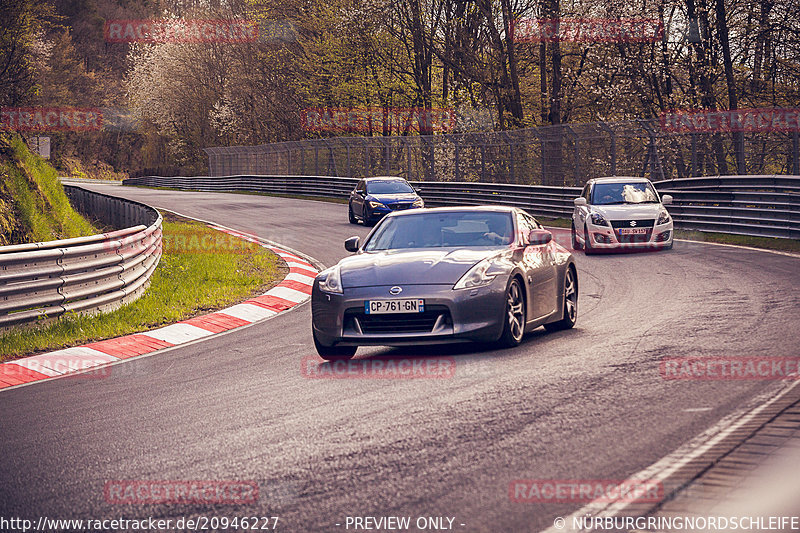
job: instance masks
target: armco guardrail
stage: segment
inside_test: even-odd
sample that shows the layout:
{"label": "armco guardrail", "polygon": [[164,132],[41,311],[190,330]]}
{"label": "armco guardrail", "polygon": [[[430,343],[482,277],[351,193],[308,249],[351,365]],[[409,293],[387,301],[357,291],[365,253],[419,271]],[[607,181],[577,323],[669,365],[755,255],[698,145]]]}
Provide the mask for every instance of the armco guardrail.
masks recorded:
{"label": "armco guardrail", "polygon": [[[800,239],[800,176],[746,176],[736,175],[668,180],[654,183],[660,192],[674,196],[674,204],[669,208],[678,228],[744,235]],[[422,189],[422,196],[430,206],[496,204],[521,207],[540,217],[569,217],[573,209],[572,201],[582,190],[577,187],[558,187],[471,182],[412,182]],[[126,179],[123,184],[203,191],[247,191],[277,194],[340,198],[346,198],[357,182],[356,178],[312,176],[236,176],[214,177],[163,177],[149,176]]]}
{"label": "armco guardrail", "polygon": [[64,188],[74,207],[80,212],[109,226],[121,229],[97,235],[54,241],[0,247],[0,330],[35,321],[43,317],[50,319],[68,312],[92,313],[110,310],[136,299],[144,292],[161,256],[162,248],[162,217],[155,209],[140,203],[113,197],[65,184]]}

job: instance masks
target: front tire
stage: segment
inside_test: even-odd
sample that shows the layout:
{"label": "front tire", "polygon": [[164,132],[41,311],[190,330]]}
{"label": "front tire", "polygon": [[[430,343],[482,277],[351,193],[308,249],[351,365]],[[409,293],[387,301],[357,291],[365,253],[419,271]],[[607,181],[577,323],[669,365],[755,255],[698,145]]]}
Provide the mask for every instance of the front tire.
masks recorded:
{"label": "front tire", "polygon": [[351,203],[349,203],[348,206],[348,214],[349,222],[352,224],[357,224],[358,222],[353,212]]}
{"label": "front tire", "polygon": [[583,248],[583,247],[577,238],[577,233],[573,222],[571,225],[571,239],[572,249],[575,250],[579,250]]}
{"label": "front tire", "polygon": [[577,317],[577,308],[578,292],[577,277],[572,267],[569,267],[565,276],[564,291],[564,301],[563,318],[556,322],[548,323],[544,325],[545,329],[549,331],[555,331],[569,329],[575,325]]}
{"label": "front tire", "polygon": [[315,348],[319,356],[326,361],[330,361],[349,360],[354,356],[357,350],[357,346],[325,346],[320,344],[315,334],[312,333]]}
{"label": "front tire", "polygon": [[513,278],[506,292],[506,300],[503,332],[498,342],[500,346],[508,348],[518,346],[521,342],[524,335],[526,316],[525,300],[523,294],[523,288],[518,278]]}
{"label": "front tire", "polygon": [[588,231],[588,227],[586,225],[584,231],[584,251],[585,255],[592,255],[596,253],[596,251],[591,244],[590,235]]}

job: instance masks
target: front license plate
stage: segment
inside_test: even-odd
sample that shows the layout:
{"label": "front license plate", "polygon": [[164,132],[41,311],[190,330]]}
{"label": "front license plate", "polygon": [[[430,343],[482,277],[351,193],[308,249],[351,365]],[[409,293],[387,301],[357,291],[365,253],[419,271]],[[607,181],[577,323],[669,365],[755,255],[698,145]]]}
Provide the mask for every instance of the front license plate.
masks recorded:
{"label": "front license plate", "polygon": [[642,234],[642,235],[647,233],[647,228],[622,228],[618,230],[621,235],[637,235]]}
{"label": "front license plate", "polygon": [[365,301],[365,314],[371,314],[406,313],[420,313],[424,312],[424,299],[396,299],[394,300],[377,300]]}

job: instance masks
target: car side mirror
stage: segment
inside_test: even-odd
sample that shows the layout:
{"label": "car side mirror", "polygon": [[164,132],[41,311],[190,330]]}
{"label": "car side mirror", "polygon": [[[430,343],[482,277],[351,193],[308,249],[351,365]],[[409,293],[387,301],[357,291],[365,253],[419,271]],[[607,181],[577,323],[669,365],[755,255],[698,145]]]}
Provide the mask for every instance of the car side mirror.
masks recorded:
{"label": "car side mirror", "polygon": [[662,204],[666,205],[671,204],[672,204],[673,201],[673,197],[670,195],[663,195],[662,198]]}
{"label": "car side mirror", "polygon": [[529,245],[544,245],[549,243],[552,239],[552,233],[549,231],[541,229],[534,229],[529,232],[528,239]]}
{"label": "car side mirror", "polygon": [[360,238],[356,235],[345,240],[344,245],[346,250],[350,252],[356,252],[359,250],[360,242]]}
{"label": "car side mirror", "polygon": [[587,205],[587,202],[585,198],[581,197],[578,197],[573,200],[573,202],[576,207],[585,206]]}
{"label": "car side mirror", "polygon": [[420,187],[414,187],[414,191],[417,193],[421,193],[422,192],[422,188]]}

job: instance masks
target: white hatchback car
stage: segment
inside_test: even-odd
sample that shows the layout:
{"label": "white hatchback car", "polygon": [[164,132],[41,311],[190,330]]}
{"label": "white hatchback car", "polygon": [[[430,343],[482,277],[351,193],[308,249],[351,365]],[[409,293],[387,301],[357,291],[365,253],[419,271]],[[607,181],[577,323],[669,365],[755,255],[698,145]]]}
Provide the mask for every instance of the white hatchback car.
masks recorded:
{"label": "white hatchback car", "polygon": [[672,196],[666,195],[660,198],[652,183],[646,178],[627,177],[593,178],[585,186],[580,197],[574,200],[575,208],[572,217],[571,237],[573,249],[584,249],[587,255],[601,250],[620,248],[646,248],[671,249],[673,244],[673,221],[664,205],[672,203]]}

